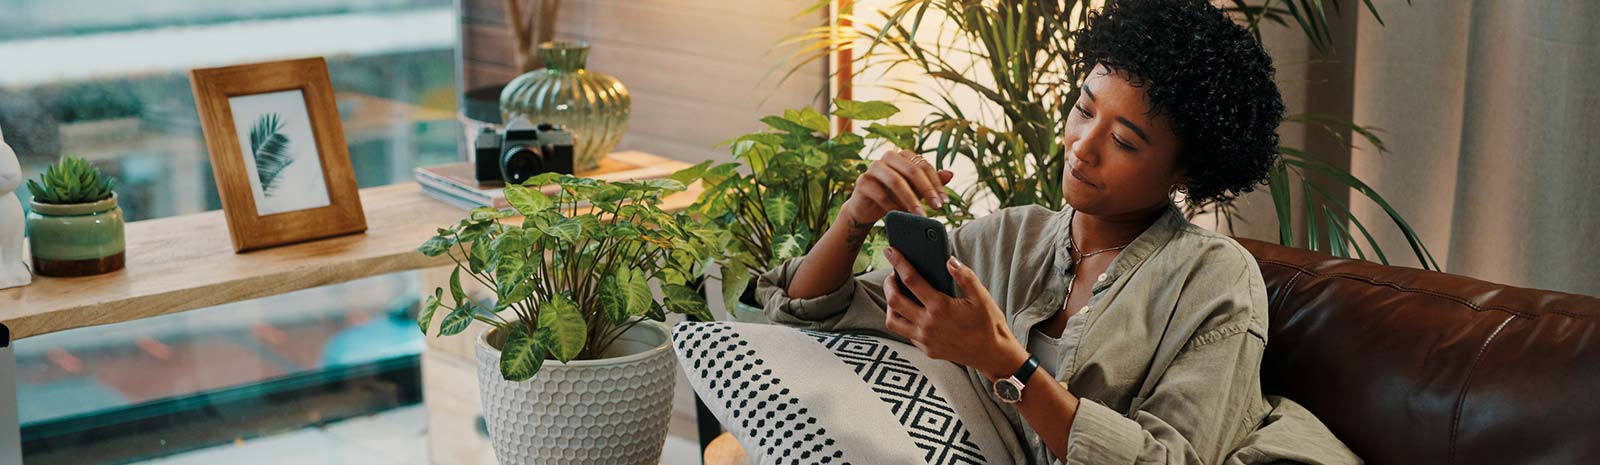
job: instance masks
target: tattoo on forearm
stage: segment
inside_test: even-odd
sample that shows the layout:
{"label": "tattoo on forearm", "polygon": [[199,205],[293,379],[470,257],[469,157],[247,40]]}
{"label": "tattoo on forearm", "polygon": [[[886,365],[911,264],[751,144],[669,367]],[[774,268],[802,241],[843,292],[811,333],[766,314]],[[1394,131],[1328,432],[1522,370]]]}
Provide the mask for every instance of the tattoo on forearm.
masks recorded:
{"label": "tattoo on forearm", "polygon": [[848,221],[846,241],[848,247],[853,251],[859,251],[871,229],[872,223],[863,223],[853,218],[849,218]]}

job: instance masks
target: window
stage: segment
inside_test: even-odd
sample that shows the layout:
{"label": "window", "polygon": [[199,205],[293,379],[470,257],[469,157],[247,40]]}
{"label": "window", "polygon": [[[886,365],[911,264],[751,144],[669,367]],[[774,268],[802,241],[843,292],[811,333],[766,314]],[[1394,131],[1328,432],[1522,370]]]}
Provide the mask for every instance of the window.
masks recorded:
{"label": "window", "polygon": [[[32,179],[62,156],[82,157],[116,179],[119,202],[129,222],[220,209],[187,73],[194,68],[314,56],[327,58],[357,182],[362,188],[409,181],[414,167],[459,159],[461,128],[455,117],[455,15],[449,0],[281,0],[273,2],[221,2],[202,0],[154,0],[129,3],[98,0],[0,0],[0,64],[0,131],[18,154],[25,176]],[[403,273],[117,325],[86,328],[27,339],[16,345],[25,460],[29,463],[124,463],[418,402],[417,357],[423,342],[413,323],[419,292],[415,273]],[[17,191],[25,206],[32,196],[25,188]]]}

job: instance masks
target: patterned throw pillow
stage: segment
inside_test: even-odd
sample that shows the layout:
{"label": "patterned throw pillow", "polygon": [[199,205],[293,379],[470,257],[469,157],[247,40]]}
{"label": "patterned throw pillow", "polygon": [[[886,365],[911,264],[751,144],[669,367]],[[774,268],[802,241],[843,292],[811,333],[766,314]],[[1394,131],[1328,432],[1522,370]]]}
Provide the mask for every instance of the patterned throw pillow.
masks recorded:
{"label": "patterned throw pillow", "polygon": [[817,332],[771,325],[719,322],[678,324],[672,337],[679,359],[695,390],[726,429],[732,432],[755,465],[828,464],[880,465],[905,464],[1017,464],[1000,439],[1013,433],[998,408],[970,386],[965,369],[952,363],[929,359],[913,346],[882,338]]}

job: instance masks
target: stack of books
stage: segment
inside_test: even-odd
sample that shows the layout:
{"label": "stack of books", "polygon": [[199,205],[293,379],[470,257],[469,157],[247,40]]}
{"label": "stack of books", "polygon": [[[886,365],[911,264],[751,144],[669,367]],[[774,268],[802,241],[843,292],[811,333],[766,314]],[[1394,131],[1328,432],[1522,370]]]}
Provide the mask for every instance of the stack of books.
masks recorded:
{"label": "stack of books", "polygon": [[[475,178],[474,163],[463,162],[416,168],[413,175],[425,194],[455,206],[469,210],[483,205],[501,209],[511,208],[503,193],[503,182],[479,183]],[[637,151],[625,151],[612,154],[602,159],[595,170],[576,173],[576,176],[592,178],[609,182],[662,178],[691,165],[683,162]],[[545,186],[544,191],[548,194],[555,194],[557,187]]]}

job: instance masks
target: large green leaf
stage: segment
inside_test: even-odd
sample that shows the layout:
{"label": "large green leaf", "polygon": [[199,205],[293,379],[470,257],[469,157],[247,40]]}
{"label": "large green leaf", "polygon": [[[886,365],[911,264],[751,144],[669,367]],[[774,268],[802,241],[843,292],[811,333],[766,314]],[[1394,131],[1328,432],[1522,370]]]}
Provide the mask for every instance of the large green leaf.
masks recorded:
{"label": "large green leaf", "polygon": [[542,192],[515,184],[507,184],[504,189],[504,193],[509,204],[524,216],[530,216],[548,210],[554,205],[554,201]]}
{"label": "large green leaf", "polygon": [[442,288],[436,288],[434,294],[428,297],[422,306],[422,309],[417,318],[417,323],[421,332],[426,335],[430,326],[437,309],[441,306],[441,302],[443,290]]}
{"label": "large green leaf", "polygon": [[631,267],[625,267],[614,274],[602,278],[599,293],[605,315],[614,324],[621,325],[631,318],[643,315],[648,311],[653,298],[646,278],[641,270]]}
{"label": "large green leaf", "polygon": [[752,174],[757,177],[762,177],[766,174],[767,168],[773,158],[777,153],[777,146],[760,143],[754,143],[744,142],[743,144],[748,144],[745,149],[738,154],[738,157],[746,163],[750,168]]}
{"label": "large green leaf", "polygon": [[609,275],[602,278],[597,291],[600,302],[601,310],[611,324],[620,325],[626,322],[627,316],[627,297],[622,290],[616,275]]}
{"label": "large green leaf", "polygon": [[798,206],[793,198],[788,193],[769,193],[762,204],[769,222],[780,230],[788,230],[790,225],[794,220],[798,211]]}
{"label": "large green leaf", "polygon": [[774,238],[773,245],[773,257],[775,261],[781,262],[805,254],[807,244],[802,236],[795,234],[783,234]]}
{"label": "large green leaf", "polygon": [[805,147],[800,152],[802,155],[802,162],[806,167],[814,169],[822,168],[829,163],[829,154],[817,147]]}
{"label": "large green leaf", "polygon": [[672,312],[683,314],[696,318],[702,321],[713,321],[714,317],[710,313],[704,298],[699,292],[682,285],[670,285],[662,285],[666,309]]}
{"label": "large green leaf", "polygon": [[499,363],[503,379],[514,381],[524,381],[530,379],[539,372],[546,357],[546,351],[538,342],[535,337],[527,333],[522,324],[512,325],[512,329],[501,349],[501,355]]}
{"label": "large green leaf", "polygon": [[442,320],[437,336],[452,336],[461,333],[470,325],[474,318],[479,307],[474,301],[468,299],[460,302],[455,309]]}
{"label": "large green leaf", "polygon": [[896,114],[900,111],[895,105],[885,101],[870,101],[860,102],[842,99],[834,99],[835,108],[832,114],[843,118],[855,120],[877,120],[887,118]]}
{"label": "large green leaf", "polygon": [[527,299],[532,296],[535,290],[535,284],[530,280],[524,279],[515,283],[499,289],[499,300],[496,305],[495,311],[497,312]]}
{"label": "large green leaf", "polygon": [[737,163],[724,163],[711,168],[707,169],[703,177],[703,185],[707,186],[707,192],[715,192],[723,190],[714,187],[721,185],[732,177],[737,176],[737,170],[739,166]]}
{"label": "large green leaf", "polygon": [[581,313],[574,302],[564,294],[556,294],[539,308],[538,325],[540,329],[549,329],[549,334],[543,344],[556,359],[564,363],[576,358],[584,347],[587,337],[587,326]]}
{"label": "large green leaf", "polygon": [[785,110],[783,118],[809,129],[813,132],[824,133],[828,133],[828,122],[827,117],[810,107],[805,107],[798,110]]}
{"label": "large green leaf", "polygon": [[472,273],[480,273],[486,270],[491,252],[489,245],[491,243],[486,240],[478,240],[473,243],[468,255],[468,271]]}
{"label": "large green leaf", "polygon": [[544,233],[559,239],[562,243],[567,244],[576,243],[583,231],[582,223],[578,220],[559,216],[550,219],[548,223],[540,226],[539,229]]}
{"label": "large green leaf", "polygon": [[797,134],[810,134],[812,130],[804,125],[778,116],[769,116],[761,119],[762,122],[774,129]]}
{"label": "large green leaf", "polygon": [[695,181],[700,179],[707,169],[712,166],[713,161],[707,160],[702,162],[677,171],[669,175],[668,178],[677,181],[681,184],[686,185],[691,184]]}
{"label": "large green leaf", "polygon": [[460,276],[461,268],[457,267],[453,269],[448,282],[450,289],[453,303],[458,306],[463,302],[469,300],[464,292]]}
{"label": "large green leaf", "polygon": [[725,308],[732,309],[736,307],[743,292],[749,284],[752,278],[750,270],[744,265],[736,261],[731,261],[721,267],[722,296]]}
{"label": "large green leaf", "polygon": [[910,150],[915,148],[915,130],[909,126],[891,125],[885,125],[874,123],[865,128],[868,133],[888,141],[897,148]]}
{"label": "large green leaf", "polygon": [[641,179],[643,180],[625,181],[619,182],[614,185],[627,186],[631,188],[653,191],[679,192],[685,190],[685,184],[673,179]]}
{"label": "large green leaf", "polygon": [[451,238],[443,236],[433,236],[416,250],[428,257],[435,257],[447,253],[451,247],[456,244]]}
{"label": "large green leaf", "polygon": [[648,311],[650,302],[654,299],[649,287],[648,279],[642,270],[632,267],[624,267],[617,276],[619,288],[625,296],[626,309],[629,316],[639,316]]}

